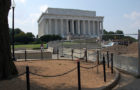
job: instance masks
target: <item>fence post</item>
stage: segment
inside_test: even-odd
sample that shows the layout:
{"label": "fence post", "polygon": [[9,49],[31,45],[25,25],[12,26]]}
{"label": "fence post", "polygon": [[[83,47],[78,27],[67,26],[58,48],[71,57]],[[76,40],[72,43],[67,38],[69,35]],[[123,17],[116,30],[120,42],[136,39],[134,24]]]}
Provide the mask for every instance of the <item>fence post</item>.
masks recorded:
{"label": "fence post", "polygon": [[113,75],[113,53],[111,53],[111,72]]}
{"label": "fence post", "polygon": [[81,90],[81,84],[80,71],[80,61],[78,59],[77,63],[77,67],[78,77],[78,90]]}
{"label": "fence post", "polygon": [[74,50],[72,48],[71,53],[72,51],[71,55],[72,53],[72,61],[73,59],[73,54]]}
{"label": "fence post", "polygon": [[99,66],[99,51],[97,49],[97,63]]}
{"label": "fence post", "polygon": [[[61,57],[64,57],[64,54],[63,54],[63,48],[65,47],[63,46],[63,40],[62,40],[62,54]],[[63,38],[62,38],[63,39]]]}
{"label": "fence post", "polygon": [[29,70],[29,66],[26,66],[26,80],[27,86],[27,90],[30,90],[30,83]]}
{"label": "fence post", "polygon": [[138,74],[140,77],[140,29],[138,29]]}
{"label": "fence post", "polygon": [[41,48],[41,59],[43,59],[43,50]]}
{"label": "fence post", "polygon": [[87,48],[85,51],[86,63],[87,61]]}
{"label": "fence post", "polygon": [[104,78],[104,82],[106,82],[106,73],[105,62],[105,58],[103,54],[103,68]]}
{"label": "fence post", "polygon": [[59,59],[59,49],[57,47],[57,59]]}
{"label": "fence post", "polygon": [[27,59],[27,53],[25,48],[25,62]]}
{"label": "fence post", "polygon": [[109,51],[107,51],[107,63],[109,69]]}

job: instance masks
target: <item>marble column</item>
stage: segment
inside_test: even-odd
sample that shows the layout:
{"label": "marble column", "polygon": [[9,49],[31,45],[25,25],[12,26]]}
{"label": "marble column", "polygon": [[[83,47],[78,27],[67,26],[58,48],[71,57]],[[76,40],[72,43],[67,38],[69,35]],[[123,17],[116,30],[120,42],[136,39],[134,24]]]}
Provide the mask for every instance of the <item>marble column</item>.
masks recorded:
{"label": "marble column", "polygon": [[57,23],[57,19],[55,19],[55,32],[54,32],[56,36],[58,34],[58,30]]}
{"label": "marble column", "polygon": [[102,36],[104,34],[103,31],[103,21],[101,21],[101,30]]}
{"label": "marble column", "polygon": [[96,35],[100,36],[100,21],[97,21],[97,32],[98,34]]}
{"label": "marble column", "polygon": [[46,18],[45,23],[45,34],[48,34],[48,20]]}
{"label": "marble column", "polygon": [[49,33],[47,34],[52,34],[51,27],[51,19],[47,20],[49,21],[49,28],[48,29]]}
{"label": "marble column", "polygon": [[85,26],[85,21],[83,19],[83,35],[87,34],[86,33]]}
{"label": "marble column", "polygon": [[95,26],[95,21],[91,21],[93,22],[93,31],[92,29],[93,35],[96,35]]}
{"label": "marble column", "polygon": [[91,34],[90,29],[90,21],[88,19],[88,35],[90,35]]}
{"label": "marble column", "polygon": [[74,20],[72,20],[72,33],[74,36]]}
{"label": "marble column", "polygon": [[65,35],[64,34],[63,25],[63,19],[61,19],[61,36]]}
{"label": "marble column", "polygon": [[78,19],[77,23],[78,21],[78,35],[80,35],[80,21]]}
{"label": "marble column", "polygon": [[68,19],[66,19],[66,30],[67,36],[69,34],[69,30]]}
{"label": "marble column", "polygon": [[103,23],[104,22],[100,21],[100,29],[101,39],[102,41],[103,29]]}
{"label": "marble column", "polygon": [[98,21],[95,21],[95,35],[99,36],[98,35]]}

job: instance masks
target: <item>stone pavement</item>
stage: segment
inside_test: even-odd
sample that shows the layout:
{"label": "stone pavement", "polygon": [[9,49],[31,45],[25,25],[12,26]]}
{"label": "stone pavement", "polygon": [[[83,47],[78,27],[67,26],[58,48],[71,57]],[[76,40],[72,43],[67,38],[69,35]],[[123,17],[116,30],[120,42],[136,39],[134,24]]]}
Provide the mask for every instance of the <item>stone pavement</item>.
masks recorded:
{"label": "stone pavement", "polygon": [[130,75],[126,74],[125,74],[121,72],[121,77],[119,82],[117,86],[112,89],[115,90],[140,90],[140,78],[136,78]]}

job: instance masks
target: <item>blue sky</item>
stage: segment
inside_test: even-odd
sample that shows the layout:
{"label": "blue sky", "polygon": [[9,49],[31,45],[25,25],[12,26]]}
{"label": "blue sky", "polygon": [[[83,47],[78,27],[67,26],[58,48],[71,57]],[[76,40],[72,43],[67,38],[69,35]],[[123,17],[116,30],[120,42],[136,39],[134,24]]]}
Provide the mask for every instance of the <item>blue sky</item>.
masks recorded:
{"label": "blue sky", "polygon": [[[85,10],[89,10],[96,11],[97,16],[104,16],[104,29],[108,30],[109,31],[123,30],[125,34],[126,33],[137,33],[137,32],[140,27],[140,0],[15,0],[16,5],[15,12],[15,28],[19,28],[25,32],[31,32],[36,35],[37,35],[38,31],[38,26],[37,21],[42,12],[44,12],[45,11],[47,7],[61,8],[80,9]],[[9,27],[11,27],[12,17],[12,13],[10,9],[8,20],[9,18]]]}

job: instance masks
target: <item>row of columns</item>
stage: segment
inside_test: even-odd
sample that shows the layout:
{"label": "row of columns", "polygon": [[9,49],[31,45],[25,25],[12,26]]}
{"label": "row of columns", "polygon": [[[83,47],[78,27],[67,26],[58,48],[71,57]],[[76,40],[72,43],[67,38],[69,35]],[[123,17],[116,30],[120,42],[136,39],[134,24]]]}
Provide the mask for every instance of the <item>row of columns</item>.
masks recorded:
{"label": "row of columns", "polygon": [[[48,34],[56,34],[61,33],[59,34],[64,35],[64,25],[63,27],[64,23],[64,20],[65,20],[66,24],[66,34],[68,35],[70,33],[74,35],[78,34],[81,35],[85,35],[85,34],[91,35],[91,21],[93,25],[92,26],[93,32],[92,30],[93,34],[94,35],[98,35],[102,33],[101,31],[104,31],[102,30],[103,28],[103,22],[99,21],[84,20],[72,20],[73,19],[69,20],[69,19],[60,19],[60,31],[58,31],[58,21],[57,20],[59,19],[54,19],[55,23],[54,26],[55,24],[54,28],[55,26],[55,32],[52,32],[52,24],[51,26],[52,22],[52,19],[48,19]],[[75,33],[75,31],[74,25],[75,25],[74,22],[76,21],[77,29],[76,30],[79,30],[77,31],[76,32],[78,33]],[[86,27],[86,26],[85,22],[88,21],[87,26],[87,28]],[[82,21],[82,25],[81,26],[81,21]],[[87,33],[86,33],[86,29],[87,31]],[[71,25],[69,24],[71,23]],[[70,20],[70,23],[69,22]]]}

